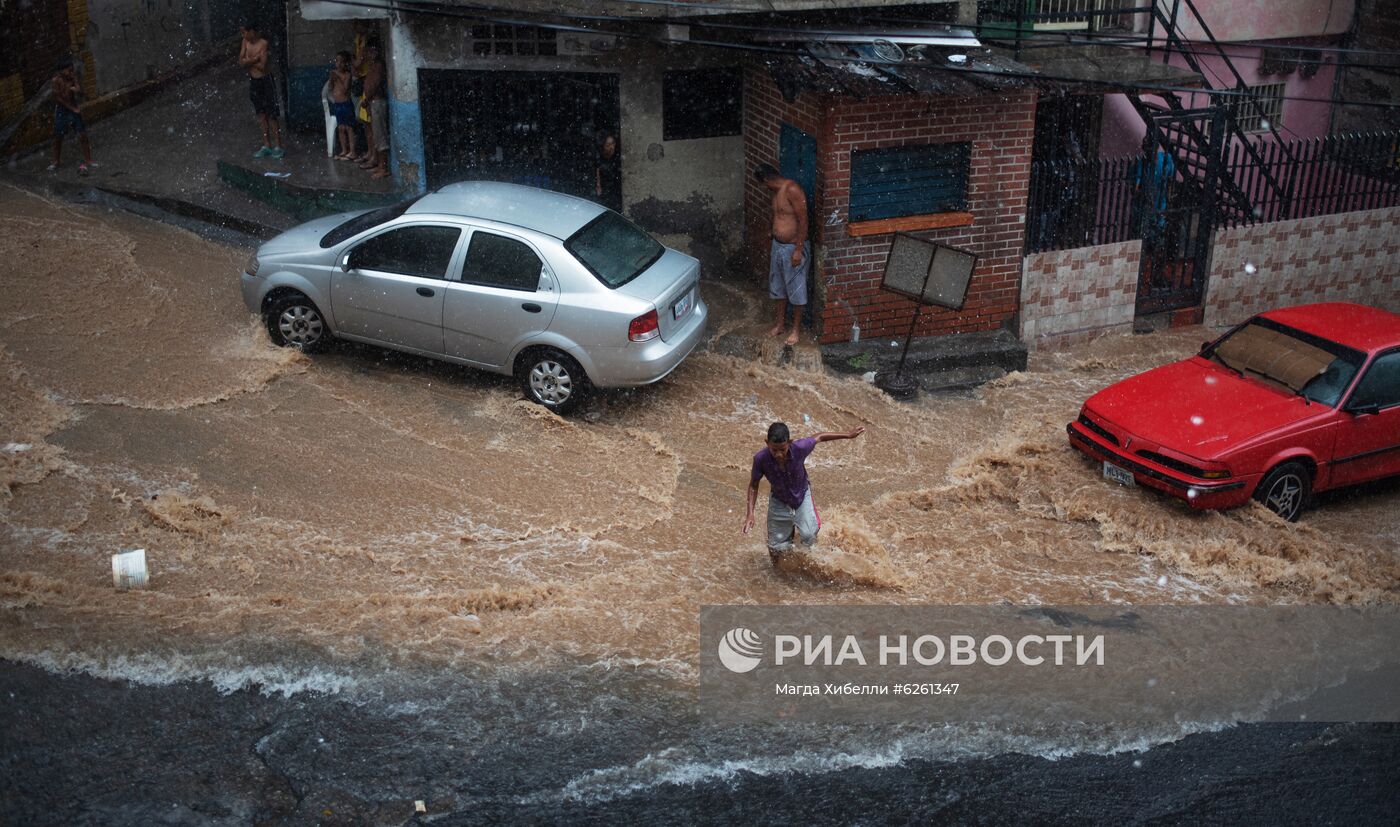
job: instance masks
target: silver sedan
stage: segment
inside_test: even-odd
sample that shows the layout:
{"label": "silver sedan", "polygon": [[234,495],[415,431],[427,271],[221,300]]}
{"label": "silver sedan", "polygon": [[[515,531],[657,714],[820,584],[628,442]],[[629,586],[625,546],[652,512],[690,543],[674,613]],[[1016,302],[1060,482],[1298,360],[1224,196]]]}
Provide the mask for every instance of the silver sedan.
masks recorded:
{"label": "silver sedan", "polygon": [[301,225],[262,245],[241,275],[242,295],[248,308],[264,317],[273,342],[313,352],[335,336],[516,376],[528,398],[562,414],[576,406],[589,387],[622,387],[654,383],[674,370],[703,337],[708,311],[699,294],[699,264],[694,258],[665,247],[617,213],[585,200],[533,188],[497,183],[459,183],[391,207],[324,218]]}

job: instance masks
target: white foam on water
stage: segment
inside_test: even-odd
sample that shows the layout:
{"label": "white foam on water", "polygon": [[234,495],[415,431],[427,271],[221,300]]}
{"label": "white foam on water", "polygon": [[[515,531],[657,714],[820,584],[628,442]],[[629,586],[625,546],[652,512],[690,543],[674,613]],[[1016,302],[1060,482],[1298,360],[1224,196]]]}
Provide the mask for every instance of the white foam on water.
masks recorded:
{"label": "white foam on water", "polygon": [[780,754],[752,755],[753,742],[741,740],[736,747],[744,753],[733,757],[700,758],[682,747],[668,748],[648,755],[632,764],[590,771],[569,782],[562,789],[516,798],[517,803],[527,805],[565,801],[602,802],[634,795],[664,785],[691,786],[710,783],[732,783],[744,774],[765,777],[789,775],[821,775],[853,770],[874,770],[894,768],[916,760],[939,762],[963,761],[1014,753],[1058,761],[1079,754],[1108,755],[1141,752],[1192,734],[1217,731],[1233,726],[1233,722],[1191,722],[1163,732],[1137,733],[1086,730],[1057,734],[1039,733],[1018,733],[984,725],[949,725],[941,729],[892,737],[870,736],[871,744],[853,744],[844,749],[800,749]]}
{"label": "white foam on water", "polygon": [[354,688],[360,683],[348,674],[316,668],[265,664],[211,663],[186,655],[123,654],[104,657],[77,652],[45,652],[0,652],[0,657],[60,674],[83,674],[107,680],[119,680],[149,686],[166,686],[189,681],[206,681],[223,695],[246,689],[256,689],[263,695],[287,698],[304,693],[336,695]]}

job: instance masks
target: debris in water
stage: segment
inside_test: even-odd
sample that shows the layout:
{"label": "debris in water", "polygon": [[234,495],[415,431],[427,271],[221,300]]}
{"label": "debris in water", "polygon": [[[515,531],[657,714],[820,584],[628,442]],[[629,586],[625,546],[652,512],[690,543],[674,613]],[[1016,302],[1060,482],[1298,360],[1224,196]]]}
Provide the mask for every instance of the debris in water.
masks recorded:
{"label": "debris in water", "polygon": [[267,177],[281,179],[290,178],[292,174],[287,172],[281,172],[269,171],[264,173],[264,177]]}
{"label": "debris in water", "polygon": [[421,814],[426,814],[427,811],[425,802],[422,800],[415,800],[414,804],[415,808],[415,812]]}
{"label": "debris in water", "polygon": [[875,371],[868,371],[862,375],[862,378],[865,382],[873,384],[876,380],[877,372]]}
{"label": "debris in water", "polygon": [[148,581],[148,575],[144,549],[136,549],[112,555],[112,565],[114,585],[119,590],[125,590],[145,588]]}
{"label": "debris in water", "polygon": [[29,451],[32,447],[32,445],[27,443],[18,443],[12,442],[5,445],[3,450],[7,453],[17,453]]}
{"label": "debris in water", "polygon": [[1157,580],[1157,585],[1160,587],[1166,587],[1168,583],[1168,579],[1166,575],[1160,575]]}

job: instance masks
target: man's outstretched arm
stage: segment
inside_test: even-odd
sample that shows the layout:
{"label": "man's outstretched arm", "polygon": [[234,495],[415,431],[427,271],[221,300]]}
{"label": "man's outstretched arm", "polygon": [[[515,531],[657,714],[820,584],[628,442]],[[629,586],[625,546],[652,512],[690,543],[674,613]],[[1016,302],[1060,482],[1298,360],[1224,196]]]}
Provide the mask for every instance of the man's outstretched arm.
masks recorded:
{"label": "man's outstretched arm", "polygon": [[834,440],[853,439],[862,435],[867,430],[863,425],[847,432],[824,432],[817,434],[813,437],[817,443]]}

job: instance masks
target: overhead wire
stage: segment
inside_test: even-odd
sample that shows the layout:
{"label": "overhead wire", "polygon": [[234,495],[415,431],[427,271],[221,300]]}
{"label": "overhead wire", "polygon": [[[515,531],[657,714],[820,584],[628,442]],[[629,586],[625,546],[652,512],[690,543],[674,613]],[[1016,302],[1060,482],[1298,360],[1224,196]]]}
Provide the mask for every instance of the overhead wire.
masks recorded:
{"label": "overhead wire", "polygon": [[[556,23],[530,17],[514,18],[494,16],[500,7],[434,3],[407,3],[402,0],[321,0],[336,5],[512,25],[533,26],[550,30],[597,34],[665,44],[687,44],[739,51],[804,58],[814,57],[805,50],[718,40],[698,40],[694,38],[674,38],[645,33]],[[1098,81],[1072,76],[998,69],[980,69],[969,66],[939,66],[941,70],[956,74],[984,75],[1023,80],[1126,90],[1151,94],[1166,92],[1209,95],[1226,98],[1253,98],[1252,93],[1233,89],[1212,89],[1163,83]],[[1400,109],[1400,103],[1347,100],[1285,94],[1284,100],[1384,109]],[[822,56],[823,61],[862,63],[859,57],[843,58]],[[605,18],[612,23],[625,23],[614,18]]]}

